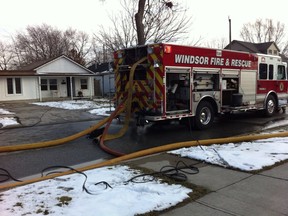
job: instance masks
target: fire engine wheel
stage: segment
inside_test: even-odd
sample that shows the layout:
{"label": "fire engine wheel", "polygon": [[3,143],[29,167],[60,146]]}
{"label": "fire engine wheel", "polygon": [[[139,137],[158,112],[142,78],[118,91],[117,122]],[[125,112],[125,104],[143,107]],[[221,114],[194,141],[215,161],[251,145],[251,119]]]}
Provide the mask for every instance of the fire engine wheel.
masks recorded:
{"label": "fire engine wheel", "polygon": [[274,113],[275,115],[276,109],[276,101],[274,96],[270,95],[269,95],[266,101],[265,112],[265,116],[269,116],[268,117],[273,115]]}
{"label": "fire engine wheel", "polygon": [[214,121],[214,111],[212,105],[207,101],[202,101],[198,106],[197,108],[196,115],[194,118],[194,126],[198,129],[200,130],[210,128]]}

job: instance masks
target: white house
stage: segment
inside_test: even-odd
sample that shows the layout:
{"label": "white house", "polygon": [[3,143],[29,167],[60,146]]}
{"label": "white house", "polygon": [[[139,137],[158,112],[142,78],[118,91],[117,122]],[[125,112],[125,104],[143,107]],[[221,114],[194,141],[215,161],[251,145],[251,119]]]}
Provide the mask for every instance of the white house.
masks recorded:
{"label": "white house", "polygon": [[83,97],[92,98],[94,95],[94,78],[95,74],[93,72],[64,55],[59,56],[59,57],[45,61],[29,65],[24,67],[19,70],[4,70],[0,71],[0,101],[27,100],[40,100],[38,101],[49,100],[59,98],[69,98],[73,99],[77,97]]}

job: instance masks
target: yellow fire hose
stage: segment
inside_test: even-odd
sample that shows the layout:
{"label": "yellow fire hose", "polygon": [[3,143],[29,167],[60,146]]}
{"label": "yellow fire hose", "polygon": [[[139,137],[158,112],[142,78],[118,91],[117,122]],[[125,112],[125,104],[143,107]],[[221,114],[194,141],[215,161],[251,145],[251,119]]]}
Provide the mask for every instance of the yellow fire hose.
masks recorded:
{"label": "yellow fire hose", "polygon": [[63,144],[81,137],[90,133],[104,125],[108,120],[108,118],[105,118],[95,125],[85,130],[70,136],[62,138],[55,140],[45,141],[27,144],[18,145],[6,146],[1,146],[0,149],[0,153],[7,152],[19,151],[24,150],[40,148],[49,147],[58,145]]}
{"label": "yellow fire hose", "polygon": [[[140,151],[125,155],[106,161],[88,166],[77,169],[79,171],[84,171],[102,167],[105,166],[109,166],[117,164],[121,162],[145,156],[163,152],[172,150],[185,147],[198,146],[200,145],[205,146],[215,144],[234,143],[247,141],[251,141],[260,139],[264,139],[276,137],[288,137],[288,132],[280,132],[282,133],[269,134],[253,135],[234,137],[223,138],[213,139],[202,140],[192,141],[180,142],[166,145],[152,148]],[[18,186],[29,184],[57,177],[67,175],[73,173],[73,171],[66,171],[68,172],[58,173],[47,176],[31,179],[24,182],[17,182],[4,185],[0,185],[0,190],[6,190]]]}
{"label": "yellow fire hose", "polygon": [[100,147],[105,151],[116,156],[120,156],[124,155],[124,153],[115,151],[109,148],[104,145],[104,141],[115,139],[121,137],[125,134],[128,129],[131,115],[132,96],[133,90],[132,92],[133,87],[133,83],[135,70],[138,65],[147,59],[147,57],[145,57],[139,60],[131,67],[129,76],[128,95],[126,100],[126,104],[125,109],[126,107],[125,121],[124,125],[121,129],[117,134],[107,134],[108,132],[109,127],[116,114],[115,113],[117,112],[114,112],[109,120],[100,139]]}

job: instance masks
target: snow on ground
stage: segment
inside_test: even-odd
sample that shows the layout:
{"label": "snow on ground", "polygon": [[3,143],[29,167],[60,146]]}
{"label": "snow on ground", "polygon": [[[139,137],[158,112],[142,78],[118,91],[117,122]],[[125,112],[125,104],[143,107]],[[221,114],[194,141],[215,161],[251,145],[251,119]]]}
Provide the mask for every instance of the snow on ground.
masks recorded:
{"label": "snow on ground", "polygon": [[0,114],[6,115],[9,114],[16,114],[14,113],[13,113],[2,108],[0,108]]}
{"label": "snow on ground", "polygon": [[[111,112],[115,110],[112,103],[109,100],[101,98],[93,101],[83,100],[78,100],[60,101],[46,102],[32,103],[39,106],[45,106],[64,109],[73,110],[81,110],[79,109],[87,110],[89,113],[102,116],[109,116]],[[16,114],[11,112],[7,110],[0,108],[0,128],[12,125],[17,125],[18,123],[14,117],[3,117],[3,115],[11,115]]]}
{"label": "snow on ground", "polygon": [[225,167],[230,167],[246,171],[259,170],[267,166],[270,166],[278,162],[288,159],[288,137],[282,138],[272,138],[268,139],[258,140],[252,142],[232,143],[220,145],[202,146],[191,147],[187,148],[183,148],[176,150],[170,151],[169,153],[180,155],[182,157],[186,157],[199,160],[218,165]]}
{"label": "snow on ground", "polygon": [[88,110],[88,112],[92,114],[105,116],[109,116],[109,114],[108,113],[115,110],[112,104],[106,99],[95,99],[94,101],[80,100],[59,101],[55,102],[45,102],[33,103],[33,104],[41,106],[46,106],[71,110],[78,110],[82,109],[84,110]]}
{"label": "snow on ground", "polygon": [[17,120],[13,117],[6,117],[3,115],[12,115],[15,113],[9,112],[9,111],[2,108],[0,108],[0,128],[3,127],[9,126],[12,125],[16,125],[18,124]]}
{"label": "snow on ground", "polygon": [[[82,190],[82,186],[85,179],[83,175],[77,174],[73,174],[19,187],[0,193],[0,208],[1,216],[39,215],[53,215],[57,216],[62,215],[76,216],[80,215],[93,216],[97,215],[106,216],[114,216],[118,215],[125,216],[131,216],[144,213],[155,210],[163,210],[175,205],[180,202],[189,197],[188,195],[192,190],[180,185],[163,183],[158,180],[142,183],[126,182],[134,176],[140,174],[140,171],[133,170],[126,166],[121,166],[117,166],[100,168],[84,172],[88,178],[86,184],[87,189],[94,195],[89,194]],[[105,188],[105,185],[101,184],[95,186],[95,182],[106,181],[111,187]]]}
{"label": "snow on ground", "polygon": [[12,125],[17,125],[19,124],[15,118],[13,117],[0,117],[0,125],[2,125],[2,127],[6,127]]}
{"label": "snow on ground", "polygon": [[272,128],[284,126],[288,124],[288,120],[284,119],[286,120],[279,120],[276,122],[271,123],[264,127],[263,130],[267,130]]}

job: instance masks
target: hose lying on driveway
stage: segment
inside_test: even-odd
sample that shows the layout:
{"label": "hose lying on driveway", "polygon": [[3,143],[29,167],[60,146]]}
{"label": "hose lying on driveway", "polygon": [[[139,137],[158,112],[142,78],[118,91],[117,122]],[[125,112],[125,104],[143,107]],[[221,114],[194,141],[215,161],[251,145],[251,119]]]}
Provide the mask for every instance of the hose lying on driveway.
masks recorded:
{"label": "hose lying on driveway", "polygon": [[108,120],[110,118],[105,118],[95,125],[85,130],[70,136],[62,138],[55,140],[45,141],[27,144],[18,145],[6,146],[0,146],[0,153],[7,152],[19,151],[24,150],[40,148],[49,147],[57,145],[63,144],[81,137],[90,133],[104,125]]}
{"label": "hose lying on driveway", "polygon": [[[98,163],[80,168],[76,169],[79,171],[85,171],[106,166],[110,166],[129,160],[145,156],[172,150],[185,147],[204,145],[206,146],[214,144],[234,143],[247,141],[251,141],[261,139],[266,139],[274,137],[288,137],[288,132],[280,132],[282,133],[265,134],[255,135],[251,135],[235,137],[222,138],[214,139],[201,140],[181,142],[156,147],[128,154]],[[31,179],[21,182],[17,182],[4,185],[0,185],[0,191],[19,186],[53,178],[74,173],[73,171],[68,171],[66,172],[53,174],[51,175],[38,178]]]}

